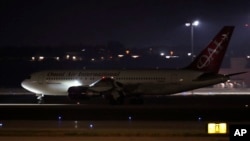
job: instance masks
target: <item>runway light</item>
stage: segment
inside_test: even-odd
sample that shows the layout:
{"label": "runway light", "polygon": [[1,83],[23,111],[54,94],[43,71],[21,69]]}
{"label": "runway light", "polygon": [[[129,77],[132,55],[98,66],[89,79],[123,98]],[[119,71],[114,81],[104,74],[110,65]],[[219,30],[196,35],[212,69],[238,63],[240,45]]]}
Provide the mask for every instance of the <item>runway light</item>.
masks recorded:
{"label": "runway light", "polygon": [[93,124],[90,124],[89,127],[90,128],[92,129],[94,126]]}
{"label": "runway light", "polygon": [[60,116],[58,116],[58,120],[61,120],[63,118]]}
{"label": "runway light", "polygon": [[208,129],[207,127],[208,131],[208,134],[226,134],[227,132],[227,124],[225,123],[208,123]]}
{"label": "runway light", "polygon": [[130,116],[129,115],[128,120],[132,120],[132,117]]}
{"label": "runway light", "polygon": [[78,121],[74,121],[74,128],[78,128]]}

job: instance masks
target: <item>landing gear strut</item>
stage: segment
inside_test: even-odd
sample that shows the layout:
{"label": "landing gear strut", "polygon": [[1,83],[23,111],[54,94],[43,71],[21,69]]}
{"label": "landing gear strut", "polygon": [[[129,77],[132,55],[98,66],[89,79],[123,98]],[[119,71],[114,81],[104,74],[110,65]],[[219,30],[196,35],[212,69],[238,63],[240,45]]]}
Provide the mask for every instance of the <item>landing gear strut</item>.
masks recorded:
{"label": "landing gear strut", "polygon": [[111,105],[123,105],[124,103],[124,98],[125,98],[123,94],[121,92],[118,97],[114,97],[113,95],[110,95],[109,102]]}
{"label": "landing gear strut", "polygon": [[43,104],[44,102],[44,94],[40,94],[38,95],[37,96],[37,101],[38,99],[37,103],[39,104]]}
{"label": "landing gear strut", "polygon": [[105,98],[106,99],[109,101],[109,104],[114,105],[120,105],[124,104],[124,102],[125,96],[123,92],[121,91],[111,90],[113,91],[111,91],[104,93],[103,94],[103,95]]}

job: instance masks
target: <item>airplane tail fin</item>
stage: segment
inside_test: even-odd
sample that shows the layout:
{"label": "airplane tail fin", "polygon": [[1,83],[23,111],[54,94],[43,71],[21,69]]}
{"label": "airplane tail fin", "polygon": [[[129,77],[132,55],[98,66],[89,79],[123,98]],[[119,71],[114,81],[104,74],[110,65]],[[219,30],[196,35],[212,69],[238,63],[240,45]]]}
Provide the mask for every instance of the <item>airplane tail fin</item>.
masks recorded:
{"label": "airplane tail fin", "polygon": [[188,69],[196,70],[211,73],[218,73],[226,51],[231,37],[234,29],[234,26],[224,26],[221,30],[213,39],[208,45],[195,59],[187,68]]}

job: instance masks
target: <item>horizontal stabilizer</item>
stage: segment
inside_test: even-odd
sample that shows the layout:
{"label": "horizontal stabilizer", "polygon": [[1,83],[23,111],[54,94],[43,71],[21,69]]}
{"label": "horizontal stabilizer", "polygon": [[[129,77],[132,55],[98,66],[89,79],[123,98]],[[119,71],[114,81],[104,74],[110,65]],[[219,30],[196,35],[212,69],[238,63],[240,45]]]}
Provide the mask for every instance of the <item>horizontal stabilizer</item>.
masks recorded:
{"label": "horizontal stabilizer", "polygon": [[244,74],[245,73],[249,73],[247,72],[239,72],[237,73],[227,74],[226,76],[230,77],[236,75]]}

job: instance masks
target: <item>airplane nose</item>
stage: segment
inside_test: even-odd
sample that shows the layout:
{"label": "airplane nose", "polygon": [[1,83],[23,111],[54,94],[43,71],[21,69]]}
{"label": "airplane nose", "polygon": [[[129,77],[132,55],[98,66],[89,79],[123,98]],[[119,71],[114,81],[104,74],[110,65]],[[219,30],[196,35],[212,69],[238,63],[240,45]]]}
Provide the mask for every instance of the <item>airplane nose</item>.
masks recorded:
{"label": "airplane nose", "polygon": [[29,79],[25,79],[25,80],[21,82],[21,86],[25,89],[33,93],[39,94],[42,92],[37,88],[36,83],[36,82]]}
{"label": "airplane nose", "polygon": [[28,79],[25,79],[25,80],[21,82],[21,85],[25,90],[28,85]]}
{"label": "airplane nose", "polygon": [[25,79],[25,80],[21,82],[21,86],[25,89],[29,91],[34,92],[30,89],[34,86],[31,84],[33,84],[31,80],[27,79]]}

